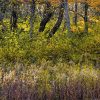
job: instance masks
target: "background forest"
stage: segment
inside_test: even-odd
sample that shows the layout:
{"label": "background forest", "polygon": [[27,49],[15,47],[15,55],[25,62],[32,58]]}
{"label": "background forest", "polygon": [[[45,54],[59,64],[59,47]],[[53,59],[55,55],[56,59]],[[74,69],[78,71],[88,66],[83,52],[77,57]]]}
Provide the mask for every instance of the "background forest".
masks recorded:
{"label": "background forest", "polygon": [[0,100],[100,100],[100,42],[100,0],[0,0]]}

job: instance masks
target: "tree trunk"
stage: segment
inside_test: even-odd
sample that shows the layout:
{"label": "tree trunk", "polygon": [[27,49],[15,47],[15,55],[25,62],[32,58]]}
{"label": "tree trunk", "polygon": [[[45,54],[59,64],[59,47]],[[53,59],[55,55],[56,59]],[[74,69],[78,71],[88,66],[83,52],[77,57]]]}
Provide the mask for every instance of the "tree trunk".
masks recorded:
{"label": "tree trunk", "polygon": [[63,19],[63,15],[64,11],[62,3],[59,8],[59,16],[57,21],[53,28],[51,30],[49,34],[49,37],[52,37],[58,29],[60,26]]}
{"label": "tree trunk", "polygon": [[17,20],[18,18],[16,8],[17,10],[17,5],[15,4],[13,4],[12,7],[11,20],[10,18],[11,26],[11,30],[13,30],[17,28]]}
{"label": "tree trunk", "polygon": [[54,13],[50,10],[51,6],[50,2],[47,1],[46,4],[46,8],[45,9],[43,18],[40,24],[39,32],[43,32],[47,23],[49,22],[53,14]]}
{"label": "tree trunk", "polygon": [[0,23],[2,26],[2,31],[3,33],[6,29],[6,27],[3,21],[4,17],[5,17],[5,13],[7,8],[6,7],[6,3],[5,2],[7,1],[3,0],[4,1],[1,0],[0,3]]}
{"label": "tree trunk", "polygon": [[31,10],[30,19],[30,33],[29,31],[30,35],[30,38],[32,38],[33,29],[34,25],[33,27],[34,23],[33,22],[35,14],[35,2],[36,1],[32,0],[31,5],[30,12]]}
{"label": "tree trunk", "polygon": [[68,11],[68,0],[64,0],[64,4],[65,14],[66,26],[68,30],[68,32],[70,32],[70,28],[71,30],[70,25],[70,19]]}
{"label": "tree trunk", "polygon": [[84,11],[84,24],[85,22],[84,31],[86,33],[88,33],[88,4],[89,3],[85,2]]}
{"label": "tree trunk", "polygon": [[74,22],[77,27],[77,7],[78,9],[77,4],[77,0],[75,0],[75,11]]}

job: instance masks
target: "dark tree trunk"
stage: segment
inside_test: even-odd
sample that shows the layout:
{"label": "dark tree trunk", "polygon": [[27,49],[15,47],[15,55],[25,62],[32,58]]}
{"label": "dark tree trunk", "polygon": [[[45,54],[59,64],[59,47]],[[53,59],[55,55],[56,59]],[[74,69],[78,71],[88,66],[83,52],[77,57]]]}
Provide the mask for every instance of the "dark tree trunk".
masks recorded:
{"label": "dark tree trunk", "polygon": [[7,1],[3,0],[1,0],[0,3],[0,23],[2,26],[2,31],[4,32],[6,30],[6,26],[3,21],[3,20],[5,16],[5,14],[7,7],[6,5]]}
{"label": "dark tree trunk", "polygon": [[49,34],[50,37],[52,37],[58,29],[60,26],[63,19],[63,15],[64,11],[62,3],[59,8],[59,16],[57,21],[53,28],[51,30]]}
{"label": "dark tree trunk", "polygon": [[88,33],[88,4],[89,3],[85,2],[84,11],[84,22],[85,24],[84,28],[84,32]]}
{"label": "dark tree trunk", "polygon": [[78,9],[77,4],[77,0],[75,0],[75,11],[74,22],[77,27],[77,7]]}
{"label": "dark tree trunk", "polygon": [[43,18],[40,24],[39,32],[43,32],[47,23],[49,22],[53,14],[53,12],[49,9],[51,8],[51,4],[48,2],[46,2],[46,8],[45,9]]}
{"label": "dark tree trunk", "polygon": [[18,28],[17,27],[17,20],[18,18],[16,8],[17,7],[16,4],[13,4],[12,7],[11,20],[10,19],[11,23],[11,30]]}
{"label": "dark tree trunk", "polygon": [[30,11],[31,9],[30,21],[30,38],[32,38],[33,29],[33,25],[34,23],[33,22],[35,14],[35,2],[36,1],[32,0],[31,6]]}

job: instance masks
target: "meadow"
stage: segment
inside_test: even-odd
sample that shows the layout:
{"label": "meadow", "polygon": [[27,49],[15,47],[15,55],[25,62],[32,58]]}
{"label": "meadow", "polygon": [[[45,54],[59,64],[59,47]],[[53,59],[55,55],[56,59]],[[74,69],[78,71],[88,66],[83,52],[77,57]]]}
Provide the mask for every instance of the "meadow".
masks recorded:
{"label": "meadow", "polygon": [[19,14],[20,16],[18,19],[17,23],[17,27],[12,30],[11,29],[11,23],[9,19],[9,13],[3,20],[4,27],[0,22],[0,100],[100,100],[100,20],[99,16],[93,16],[89,17],[88,28],[88,33],[84,32],[84,21],[82,18],[78,17],[77,26],[73,23],[73,18],[74,14],[70,12],[71,25],[71,29],[70,33],[66,28],[66,26],[64,18],[60,26],[54,35],[50,38],[49,35],[50,31],[55,24],[57,20],[58,15],[55,14],[51,19],[46,25],[45,29],[43,32],[39,32],[40,23],[42,18],[38,15],[36,14],[34,18],[34,25],[32,34],[32,38],[30,38],[30,16],[27,16],[27,18],[23,18],[23,16]]}

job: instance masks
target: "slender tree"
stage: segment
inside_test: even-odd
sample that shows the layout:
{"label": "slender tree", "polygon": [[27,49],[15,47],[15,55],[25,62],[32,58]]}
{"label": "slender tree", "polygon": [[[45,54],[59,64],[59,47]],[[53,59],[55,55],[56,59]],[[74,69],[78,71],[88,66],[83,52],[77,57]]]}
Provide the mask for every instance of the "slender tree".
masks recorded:
{"label": "slender tree", "polygon": [[84,32],[88,33],[88,10],[89,4],[88,6],[87,0],[84,2],[84,20],[85,24],[84,28]]}
{"label": "slender tree", "polygon": [[74,22],[77,27],[77,8],[78,10],[77,6],[78,8],[77,0],[73,1],[75,2],[75,11]]}
{"label": "slender tree", "polygon": [[32,38],[33,29],[34,25],[33,21],[35,17],[35,11],[36,5],[35,4],[35,0],[32,0],[31,2],[30,13],[31,11],[30,18],[30,32],[29,32],[30,34],[30,38]]}
{"label": "slender tree", "polygon": [[68,30],[68,32],[70,32],[70,28],[71,30],[70,25],[70,19],[68,9],[68,0],[64,0],[64,6],[65,12],[64,16],[65,14],[66,26]]}
{"label": "slender tree", "polygon": [[3,20],[5,16],[6,8],[6,1],[4,0],[0,0],[0,23],[2,26],[2,30],[3,32],[6,28],[6,26],[4,24]]}
{"label": "slender tree", "polygon": [[12,9],[11,14],[11,20],[10,18],[11,26],[11,30],[13,30],[17,28],[17,22],[18,18],[17,11],[17,4],[16,3],[12,3],[12,6],[11,11]]}
{"label": "slender tree", "polygon": [[39,32],[43,32],[47,23],[49,22],[53,14],[53,11],[51,10],[51,6],[50,2],[46,1],[45,2],[46,5],[44,13],[43,18],[40,24]]}
{"label": "slender tree", "polygon": [[52,29],[51,30],[49,34],[50,37],[52,37],[58,29],[60,26],[63,19],[63,12],[64,14],[63,4],[61,2],[59,9],[59,14],[58,19],[56,23]]}

